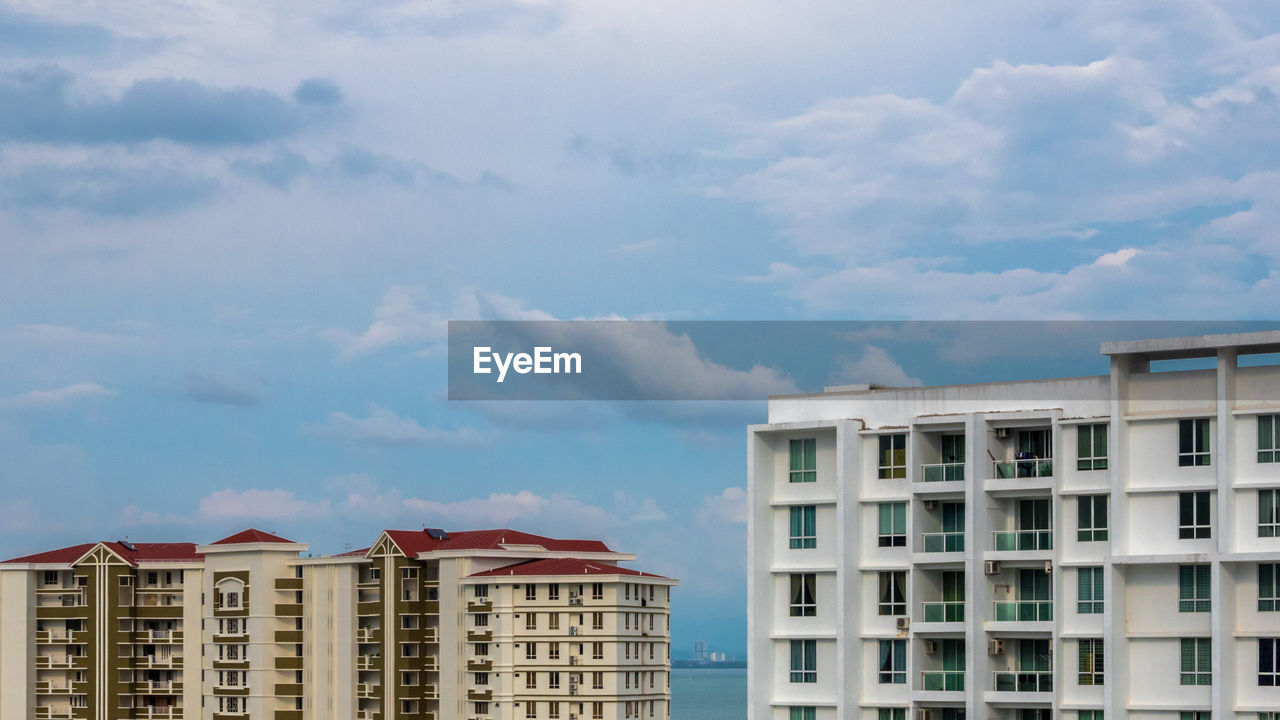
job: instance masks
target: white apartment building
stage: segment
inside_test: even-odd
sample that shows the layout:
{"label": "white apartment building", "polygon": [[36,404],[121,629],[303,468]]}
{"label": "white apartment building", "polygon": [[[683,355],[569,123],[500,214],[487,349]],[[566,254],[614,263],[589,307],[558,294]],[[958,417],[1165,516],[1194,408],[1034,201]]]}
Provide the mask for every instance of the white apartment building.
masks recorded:
{"label": "white apartment building", "polygon": [[[850,387],[769,399],[769,423],[748,428],[749,520],[749,720],[960,720],[1102,720],[1280,720],[1280,366],[1239,360],[1280,351],[1280,332],[1105,343],[1111,369],[1107,376],[918,388]],[[1165,360],[1217,358],[1209,369],[1159,372]]]}

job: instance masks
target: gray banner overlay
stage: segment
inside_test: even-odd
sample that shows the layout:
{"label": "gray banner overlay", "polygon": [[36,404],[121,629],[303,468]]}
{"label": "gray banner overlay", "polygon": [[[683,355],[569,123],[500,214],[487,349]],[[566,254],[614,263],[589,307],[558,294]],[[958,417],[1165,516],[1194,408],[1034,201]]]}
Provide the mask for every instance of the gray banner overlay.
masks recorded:
{"label": "gray banner overlay", "polygon": [[[1162,338],[1280,331],[1278,321],[710,321],[590,321],[450,321],[448,325],[448,396],[450,400],[761,401],[771,396],[821,392],[827,387],[857,392],[868,384],[879,388],[961,384],[1107,375],[1111,359],[1102,353],[1104,344]],[[1209,353],[1174,359],[1156,353],[1149,356],[1151,372],[1184,370],[1210,372],[1218,360]],[[1274,346],[1262,340],[1238,357],[1238,367],[1280,364],[1280,334]],[[1053,401],[1051,383],[1027,382],[1008,390],[1025,398]]]}

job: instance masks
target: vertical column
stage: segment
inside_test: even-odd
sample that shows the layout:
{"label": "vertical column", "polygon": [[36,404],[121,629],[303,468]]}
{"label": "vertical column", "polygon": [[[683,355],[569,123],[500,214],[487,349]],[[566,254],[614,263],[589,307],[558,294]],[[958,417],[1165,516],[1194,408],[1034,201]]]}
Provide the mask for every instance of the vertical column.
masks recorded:
{"label": "vertical column", "polygon": [[966,717],[975,720],[987,720],[987,710],[984,695],[991,676],[987,651],[987,637],[985,631],[988,603],[988,591],[984,567],[984,559],[989,537],[989,522],[985,499],[985,479],[988,474],[988,441],[987,424],[983,415],[969,412],[965,418],[966,459],[965,464],[965,586],[966,608],[966,666],[969,670],[969,680],[966,684]]}
{"label": "vertical column", "polygon": [[778,544],[772,534],[773,518],[769,502],[772,495],[773,472],[772,463],[767,460],[768,442],[762,435],[766,430],[766,426],[752,426],[747,429],[748,581],[748,720],[768,720],[770,713],[770,701],[773,695],[773,661],[769,638],[772,622],[771,593],[768,584],[768,569]]}
{"label": "vertical column", "polygon": [[[1112,356],[1110,367],[1110,421],[1108,427],[1108,464],[1110,477],[1109,508],[1109,543],[1111,556],[1127,554],[1129,547],[1129,500],[1127,494],[1127,463],[1129,448],[1129,431],[1126,417],[1129,412],[1129,379],[1132,373],[1149,371],[1149,362],[1142,358],[1129,355]],[[1124,632],[1125,578],[1123,565],[1115,564],[1109,556],[1104,563],[1104,643],[1109,680],[1104,686],[1105,715],[1109,717],[1125,717],[1129,695],[1128,686],[1129,648]]]}
{"label": "vertical column", "polygon": [[859,510],[858,497],[858,480],[860,439],[858,435],[858,425],[848,420],[836,422],[836,498],[835,515],[837,519],[836,538],[837,544],[835,582],[837,595],[835,605],[839,613],[836,619],[836,648],[838,685],[836,716],[840,718],[853,718],[858,713],[862,676],[860,664],[861,642],[856,633],[861,610],[860,573],[856,514]]}
{"label": "vertical column", "polygon": [[1053,412],[1051,420],[1051,451],[1053,459],[1053,481],[1050,501],[1052,539],[1051,564],[1052,572],[1049,578],[1052,592],[1053,610],[1053,628],[1050,640],[1053,656],[1053,682],[1058,691],[1053,694],[1052,712],[1058,716],[1060,703],[1069,676],[1069,662],[1063,637],[1063,620],[1067,611],[1066,579],[1061,562],[1063,547],[1069,530],[1064,512],[1061,491],[1065,472],[1065,442],[1060,410]]}
{"label": "vertical column", "polygon": [[1214,659],[1211,705],[1214,717],[1229,717],[1234,710],[1234,643],[1232,621],[1235,613],[1227,603],[1225,568],[1222,559],[1237,545],[1231,534],[1236,528],[1227,519],[1234,519],[1235,498],[1233,487],[1235,452],[1235,419],[1231,411],[1235,408],[1237,353],[1236,348],[1219,348],[1217,352],[1215,448],[1211,448],[1217,491],[1213,529],[1218,555],[1211,563],[1211,651]]}
{"label": "vertical column", "polygon": [[26,718],[33,716],[35,704],[35,611],[34,570],[0,570],[0,717]]}

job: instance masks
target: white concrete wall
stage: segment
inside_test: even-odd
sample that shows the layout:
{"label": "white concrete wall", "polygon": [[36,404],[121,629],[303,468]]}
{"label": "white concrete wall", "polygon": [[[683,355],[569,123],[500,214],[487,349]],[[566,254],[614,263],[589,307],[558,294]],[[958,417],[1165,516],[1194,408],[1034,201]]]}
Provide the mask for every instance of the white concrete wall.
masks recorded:
{"label": "white concrete wall", "polygon": [[35,616],[34,573],[23,569],[0,569],[0,718],[20,720],[30,717],[35,704],[34,687],[35,645],[30,641],[35,631]]}

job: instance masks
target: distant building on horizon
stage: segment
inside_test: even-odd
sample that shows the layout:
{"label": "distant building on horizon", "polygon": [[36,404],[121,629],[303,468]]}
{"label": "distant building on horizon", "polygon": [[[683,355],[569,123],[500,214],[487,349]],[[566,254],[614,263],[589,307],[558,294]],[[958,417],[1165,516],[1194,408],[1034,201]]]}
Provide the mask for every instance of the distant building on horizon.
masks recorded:
{"label": "distant building on horizon", "polygon": [[210,544],[102,542],[82,544],[0,563],[0,718],[11,720],[454,720],[669,718],[670,711],[670,591],[677,581],[619,566],[635,555],[616,552],[596,540],[562,540],[505,529],[461,532],[386,530],[369,548],[327,557],[303,557],[308,546],[252,529]]}
{"label": "distant building on horizon", "polygon": [[[748,429],[748,720],[1117,720],[1275,720],[1280,717],[1280,364],[1239,363],[1239,358],[1280,353],[1280,331],[1105,343],[1110,375],[1013,382],[909,388],[853,386],[769,399],[769,423]],[[1212,358],[1209,369],[1162,369],[1160,361]]]}

